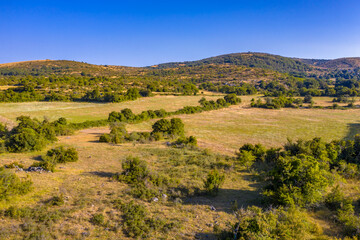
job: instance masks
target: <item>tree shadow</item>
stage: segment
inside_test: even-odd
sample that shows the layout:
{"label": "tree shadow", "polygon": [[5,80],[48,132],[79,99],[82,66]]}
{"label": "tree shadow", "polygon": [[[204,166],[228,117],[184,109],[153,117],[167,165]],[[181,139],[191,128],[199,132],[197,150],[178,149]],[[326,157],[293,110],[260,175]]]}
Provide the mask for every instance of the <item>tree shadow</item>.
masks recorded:
{"label": "tree shadow", "polygon": [[258,183],[253,183],[248,186],[255,190],[239,189],[219,189],[217,196],[211,196],[205,195],[189,197],[184,199],[183,202],[184,204],[195,205],[206,205],[210,208],[214,207],[216,209],[213,211],[220,211],[228,213],[232,213],[236,208],[245,208],[249,206],[262,206],[262,196],[260,191],[262,184]]}
{"label": "tree shadow", "polygon": [[347,129],[348,127],[347,135],[342,139],[345,140],[354,140],[355,135],[360,134],[360,123],[349,123],[351,124],[347,124]]}
{"label": "tree shadow", "polygon": [[114,173],[101,171],[91,171],[93,172],[88,172],[84,173],[84,175],[88,175],[88,174],[97,176],[105,178],[112,178],[114,175]]}
{"label": "tree shadow", "polygon": [[196,233],[194,237],[196,238],[194,239],[205,240],[218,240],[219,238],[216,234],[207,232],[203,233]]}
{"label": "tree shadow", "polygon": [[43,160],[41,155],[39,155],[34,157],[31,159],[42,162]]}

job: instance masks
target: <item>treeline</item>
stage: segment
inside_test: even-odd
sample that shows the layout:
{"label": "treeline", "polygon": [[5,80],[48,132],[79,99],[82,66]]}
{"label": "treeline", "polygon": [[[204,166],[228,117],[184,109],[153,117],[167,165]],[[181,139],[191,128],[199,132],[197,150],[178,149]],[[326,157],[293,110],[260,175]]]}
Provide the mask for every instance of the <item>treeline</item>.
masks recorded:
{"label": "treeline", "polygon": [[168,112],[163,109],[157,110],[150,110],[144,111],[139,114],[135,114],[128,108],[124,109],[119,112],[114,111],[109,114],[108,121],[111,122],[126,122],[131,123],[145,121],[151,119],[158,118],[162,118],[174,115],[184,114],[188,114],[201,113],[199,112],[214,110],[223,108],[240,103],[241,99],[234,94],[227,94],[224,98],[220,98],[215,101],[212,100],[208,101],[204,98],[199,100],[200,106],[186,106],[181,109],[172,112]]}
{"label": "treeline", "polygon": [[14,77],[0,79],[0,84],[7,86],[7,89],[0,91],[0,102],[15,102],[38,101],[75,101],[98,102],[120,102],[129,100],[133,100],[141,96],[144,97],[152,96],[154,92],[162,92],[185,95],[196,95],[199,90],[195,85],[188,81],[174,79],[168,81],[153,77],[151,78],[143,76],[130,76],[127,78],[123,76],[113,78],[107,77],[89,77],[63,76],[35,77],[30,76],[18,78]]}
{"label": "treeline", "polygon": [[[281,96],[272,98],[270,97],[265,97],[264,100],[261,97],[256,100],[253,98],[250,105],[252,107],[270,109],[293,108],[305,107],[306,108],[337,109],[341,109],[343,110],[356,107],[354,103],[356,99],[351,99],[347,96],[343,96],[339,97],[333,99],[333,105],[329,106],[316,106],[310,95],[308,95],[303,98],[298,98]],[[349,103],[345,106],[339,106],[336,102],[343,103]]]}

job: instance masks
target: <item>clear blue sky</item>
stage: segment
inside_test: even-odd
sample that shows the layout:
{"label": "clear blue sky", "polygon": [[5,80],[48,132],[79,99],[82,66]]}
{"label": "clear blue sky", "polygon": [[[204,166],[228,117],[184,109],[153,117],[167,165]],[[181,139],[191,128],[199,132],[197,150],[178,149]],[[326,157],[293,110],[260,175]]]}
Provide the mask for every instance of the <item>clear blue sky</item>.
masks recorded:
{"label": "clear blue sky", "polygon": [[292,57],[315,58],[333,58],[353,56],[360,56],[360,0],[306,0],[302,1],[288,0],[251,0],[187,1],[149,1],[67,0],[27,0],[0,0],[0,63],[42,59],[64,59],[81,61],[97,64],[110,64],[132,66],[146,66],[164,62],[192,60],[229,53],[250,51],[271,53]]}

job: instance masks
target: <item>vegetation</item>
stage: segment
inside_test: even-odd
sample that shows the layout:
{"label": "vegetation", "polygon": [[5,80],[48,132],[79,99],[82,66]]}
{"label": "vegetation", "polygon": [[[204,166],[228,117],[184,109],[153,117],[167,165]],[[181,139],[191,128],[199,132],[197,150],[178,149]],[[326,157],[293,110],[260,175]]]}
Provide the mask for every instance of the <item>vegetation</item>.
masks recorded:
{"label": "vegetation", "polygon": [[[81,239],[86,238],[115,239],[119,238],[190,239],[214,238],[227,239],[359,239],[359,215],[360,139],[357,122],[356,97],[359,92],[359,70],[353,67],[344,70],[316,67],[334,64],[327,61],[316,63],[310,60],[290,59],[262,54],[247,53],[208,59],[201,62],[155,66],[147,68],[130,68],[111,66],[97,66],[81,63],[61,61],[30,62],[0,67],[1,101],[86,101],[95,103],[71,103],[73,119],[58,118],[66,112],[59,109],[56,116],[42,121],[25,116],[18,117],[17,125],[11,122],[18,114],[10,109],[21,104],[3,104],[4,124],[0,124],[0,156],[3,167],[0,171],[0,239]],[[145,98],[157,94],[197,95],[200,91],[201,96],[185,97],[199,100],[199,106],[182,97],[167,97]],[[204,90],[228,94],[218,99],[201,97],[211,95]],[[100,102],[119,102],[141,98],[136,102],[117,104],[94,104]],[[244,96],[242,106],[228,107],[242,102],[237,95],[250,95],[256,93],[266,96]],[[320,108],[351,109],[347,111],[316,109]],[[49,106],[64,106],[68,103],[49,103]],[[37,117],[45,116],[48,110],[37,112]],[[288,141],[281,147],[287,137],[304,140]],[[182,98],[181,103],[170,101],[176,98]],[[263,110],[270,109],[289,108],[281,111]],[[106,125],[110,125],[110,133],[105,133]],[[252,106],[258,108],[247,108],[252,97]],[[53,173],[44,173],[37,166]],[[22,103],[23,110],[31,104]],[[107,119],[100,119],[111,111]]]}
{"label": "vegetation", "polygon": [[13,173],[10,172],[6,170],[0,170],[0,201],[6,199],[19,195],[23,195],[31,191],[32,183],[29,179],[25,180],[22,180],[17,176]]}

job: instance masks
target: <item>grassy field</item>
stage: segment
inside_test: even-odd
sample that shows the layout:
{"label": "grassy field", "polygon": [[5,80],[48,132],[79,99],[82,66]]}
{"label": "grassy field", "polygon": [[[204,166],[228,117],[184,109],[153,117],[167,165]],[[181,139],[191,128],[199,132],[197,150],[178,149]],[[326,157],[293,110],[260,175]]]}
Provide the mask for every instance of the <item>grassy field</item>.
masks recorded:
{"label": "grassy field", "polygon": [[[233,106],[231,108],[191,115],[183,115],[179,116],[185,124],[186,134],[196,136],[201,147],[207,148],[227,154],[233,154],[242,145],[246,143],[260,143],[269,147],[278,147],[287,142],[287,138],[294,140],[301,138],[304,139],[310,139],[316,137],[320,137],[327,141],[353,138],[355,134],[360,134],[360,110],[306,109],[291,109],[271,110],[243,107],[245,106]],[[127,126],[130,131],[144,131],[151,130],[151,126],[155,120],[139,124]]]}
{"label": "grassy field", "polygon": [[220,98],[221,95],[217,96],[211,95],[200,95],[198,96],[158,96],[146,98],[141,98],[134,101],[130,101],[119,103],[108,103],[104,104],[98,103],[88,103],[66,102],[39,102],[17,103],[0,103],[0,116],[12,120],[21,115],[25,115],[42,119],[45,117],[51,120],[57,119],[60,117],[65,117],[71,122],[82,122],[88,120],[106,119],[111,111],[119,111],[125,108],[131,108],[135,113],[139,113],[144,110],[154,110],[163,108],[168,111],[178,110],[184,106],[196,106],[201,98],[205,96],[208,100]]}
{"label": "grassy field", "polygon": [[[182,185],[202,188],[208,169],[190,162],[180,166],[170,165],[170,159],[177,154],[183,154],[179,159],[183,159],[189,152],[168,148],[162,141],[145,144],[129,143],[117,145],[98,142],[99,136],[109,131],[107,127],[82,130],[71,136],[59,137],[59,141],[39,152],[15,154],[11,153],[0,155],[1,165],[17,161],[27,167],[38,160],[40,155],[45,154],[47,149],[60,145],[74,146],[79,153],[79,161],[74,163],[59,164],[54,173],[32,173],[16,172],[22,178],[29,176],[34,184],[34,191],[22,197],[0,202],[0,210],[13,206],[38,206],[45,203],[54,196],[64,196],[66,200],[63,206],[53,209],[68,211],[67,215],[49,228],[61,239],[84,239],[84,232],[91,234],[89,239],[129,239],[119,230],[110,231],[89,222],[92,216],[101,212],[107,221],[120,224],[117,229],[121,229],[121,213],[113,208],[112,202],[118,199],[127,202],[133,199],[128,193],[129,185],[113,180],[112,176],[122,170],[121,163],[128,155],[137,156],[146,161],[151,171],[163,174],[170,174],[179,180]],[[356,133],[360,133],[360,111],[356,109],[346,110],[316,109],[292,109],[268,110],[248,107],[252,96],[246,96],[241,105],[219,110],[189,115],[179,115],[185,124],[186,135],[193,135],[197,137],[201,149],[207,148],[212,152],[233,156],[236,150],[244,143],[261,143],[267,146],[280,147],[288,139],[321,137],[325,140],[352,138]],[[260,185],[253,180],[254,176],[249,172],[234,168],[226,171],[226,180],[217,197],[196,196],[187,198],[180,204],[170,201],[161,201],[157,202],[134,200],[144,205],[151,215],[169,220],[176,220],[181,223],[178,229],[171,234],[155,233],[153,239],[194,239],[195,235],[199,239],[215,239],[213,225],[218,224],[224,229],[228,221],[233,221],[232,205],[235,200],[239,206],[260,205]],[[14,120],[17,116],[24,114],[40,118],[45,116],[51,119],[65,117],[74,122],[106,118],[109,112],[128,107],[137,113],[143,110],[164,108],[169,111],[178,109],[186,105],[196,105],[201,96],[162,96],[115,104],[71,103],[42,103],[0,104],[0,115],[5,119]],[[7,218],[0,221],[0,239],[22,239],[24,232],[17,221]],[[321,226],[326,234],[335,235],[338,230],[328,219],[327,212],[311,216],[316,223]],[[156,120],[126,126],[129,131],[150,131],[152,123]],[[358,192],[358,181],[350,182],[345,185],[347,192]],[[331,98],[314,99],[320,105],[332,105]],[[219,96],[212,96],[207,99],[215,99]],[[216,211],[211,210],[211,206],[215,207]]]}

